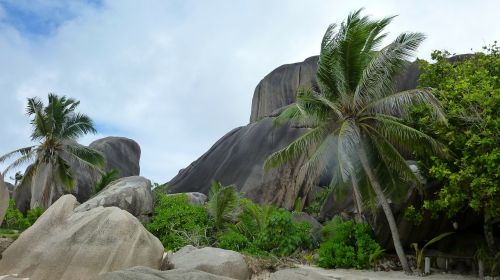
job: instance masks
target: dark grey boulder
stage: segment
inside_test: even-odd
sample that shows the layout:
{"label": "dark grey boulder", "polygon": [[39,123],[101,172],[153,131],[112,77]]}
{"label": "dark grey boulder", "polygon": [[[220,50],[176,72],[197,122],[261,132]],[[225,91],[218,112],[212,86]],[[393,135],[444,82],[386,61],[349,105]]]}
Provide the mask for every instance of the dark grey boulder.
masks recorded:
{"label": "dark grey boulder", "polygon": [[288,125],[273,127],[273,118],[267,117],[261,120],[233,130],[219,140],[203,155],[189,166],[180,171],[168,184],[172,192],[199,192],[207,194],[213,180],[219,181],[224,185],[235,184],[239,191],[244,192],[246,196],[258,202],[275,204],[286,207],[292,207],[297,197],[304,187],[303,182],[297,179],[298,168],[287,166],[267,171],[263,170],[263,163],[270,154],[284,147],[307,130],[303,128],[299,128]]}
{"label": "dark grey boulder", "polygon": [[119,177],[136,176],[140,174],[140,162],[141,150],[139,144],[133,140],[123,137],[106,137],[95,141],[90,144],[89,147],[101,152],[106,156],[106,166],[105,171],[109,171],[116,168],[119,172]]}
{"label": "dark grey boulder", "polygon": [[176,269],[165,271],[161,271],[157,270],[147,267],[133,267],[128,269],[105,273],[98,276],[93,280],[232,280],[233,278],[224,277],[208,273],[203,271],[192,269]]}

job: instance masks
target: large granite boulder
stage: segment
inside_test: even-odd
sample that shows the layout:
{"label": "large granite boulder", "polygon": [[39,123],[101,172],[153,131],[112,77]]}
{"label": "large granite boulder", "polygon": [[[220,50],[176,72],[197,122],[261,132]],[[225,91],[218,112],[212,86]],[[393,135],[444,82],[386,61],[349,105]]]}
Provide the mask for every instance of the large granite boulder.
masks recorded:
{"label": "large granite boulder", "polygon": [[145,229],[141,223],[128,212],[115,207],[99,207],[83,212],[73,212],[78,203],[75,197],[71,195],[64,195],[50,207],[44,213],[32,226],[22,233],[16,241],[3,253],[3,257],[0,261],[0,275],[9,274],[17,274],[22,277],[27,277],[33,280],[51,279],[70,280],[84,280],[94,278],[97,274],[137,266],[145,266],[158,269],[161,264],[164,249],[160,241]]}
{"label": "large granite boulder", "polygon": [[3,175],[0,174],[0,226],[2,223],[7,210],[9,203],[9,192],[3,180]]}
{"label": "large granite boulder", "polygon": [[[141,151],[139,145],[133,140],[121,137],[107,137],[93,142],[88,146],[104,154],[106,161],[105,171],[110,171],[112,168],[118,170],[118,178],[129,176],[138,176],[140,171],[139,164]],[[40,205],[41,189],[44,184],[52,184],[57,191],[53,196],[52,201],[56,200],[62,195],[67,193],[65,187],[55,178],[50,176],[50,171],[48,166],[42,166],[32,180],[26,184],[26,187],[16,189],[13,195],[17,208],[24,213],[29,209]],[[95,193],[94,189],[101,176],[97,171],[82,168],[78,162],[69,160],[69,162],[76,175],[76,183],[71,193],[76,197],[79,202],[87,201]]]}
{"label": "large granite boulder", "polygon": [[[250,122],[254,122],[271,115],[277,110],[295,102],[297,89],[301,87],[312,88],[319,91],[316,77],[317,65],[319,56],[313,56],[306,59],[302,62],[282,65],[271,72],[262,79],[256,87],[254,93],[252,102]],[[397,79],[396,88],[399,91],[417,88],[419,74],[418,63],[408,63],[407,67]]]}
{"label": "large granite boulder", "polygon": [[217,248],[207,247],[199,249],[192,246],[186,246],[173,254],[170,261],[174,268],[175,269],[181,268],[182,269],[195,269],[218,275],[241,280],[247,280],[252,275],[244,258],[240,253],[228,250]]}
{"label": "large granite boulder", "polygon": [[93,280],[230,280],[234,278],[232,278],[211,274],[203,271],[192,269],[175,269],[167,271],[160,271],[156,270],[146,267],[134,267],[129,269],[112,272],[105,273],[98,276]]}
{"label": "large granite boulder", "polygon": [[304,181],[297,180],[299,168],[288,165],[267,171],[263,170],[263,164],[270,154],[286,146],[303,133],[307,129],[286,125],[278,127],[273,126],[273,117],[266,117],[261,120],[233,130],[219,140],[203,155],[189,166],[178,173],[168,184],[172,192],[199,192],[207,194],[213,180],[219,181],[224,185],[235,184],[239,191],[244,192],[246,196],[258,202],[275,204],[286,207],[293,207],[296,198],[306,187]]}
{"label": "large granite boulder", "polygon": [[89,145],[89,147],[101,152],[105,155],[106,163],[105,171],[109,171],[112,169],[116,169],[119,173],[119,177],[135,176],[140,174],[140,162],[141,150],[139,144],[133,140],[123,137],[108,137],[96,140]]}
{"label": "large granite boulder", "polygon": [[193,205],[203,205],[208,199],[207,195],[197,192],[188,192],[186,193],[182,193],[168,194],[168,196],[186,195],[189,202]]}
{"label": "large granite boulder", "polygon": [[100,206],[107,207],[114,206],[127,211],[141,220],[146,220],[153,212],[153,198],[151,188],[151,182],[146,178],[139,176],[132,176],[119,179],[111,183],[94,197],[80,205],[75,210],[75,212],[83,212]]}

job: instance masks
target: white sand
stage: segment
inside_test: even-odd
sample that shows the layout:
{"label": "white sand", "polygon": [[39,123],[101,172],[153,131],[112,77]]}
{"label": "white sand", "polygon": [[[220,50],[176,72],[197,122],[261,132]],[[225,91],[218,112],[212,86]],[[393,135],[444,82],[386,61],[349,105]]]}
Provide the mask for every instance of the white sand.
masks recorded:
{"label": "white sand", "polygon": [[333,269],[329,270],[305,265],[298,265],[298,267],[315,271],[315,272],[333,279],[346,280],[372,280],[395,279],[405,279],[428,280],[465,280],[480,279],[476,277],[452,274],[435,273],[424,277],[416,276],[410,276],[406,275],[401,271],[392,271],[388,272],[378,271],[356,270],[352,269]]}

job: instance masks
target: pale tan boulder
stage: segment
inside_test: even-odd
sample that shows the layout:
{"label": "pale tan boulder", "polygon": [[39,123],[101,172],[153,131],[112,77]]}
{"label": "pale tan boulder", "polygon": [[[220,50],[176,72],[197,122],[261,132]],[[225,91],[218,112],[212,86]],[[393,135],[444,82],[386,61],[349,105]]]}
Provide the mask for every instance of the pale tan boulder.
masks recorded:
{"label": "pale tan boulder", "polygon": [[99,207],[83,212],[73,212],[78,203],[73,195],[64,195],[58,200],[38,219],[34,225],[21,234],[19,238],[3,253],[3,257],[0,261],[0,275],[16,274],[22,277],[27,277],[33,280],[84,280],[91,279],[102,273],[138,266],[144,266],[156,269],[160,268],[164,249],[160,241],[146,230],[140,222],[131,214],[116,207]]}
{"label": "pale tan boulder", "polygon": [[4,184],[3,176],[0,172],[0,226],[2,223],[7,210],[9,202],[9,192],[5,183]]}

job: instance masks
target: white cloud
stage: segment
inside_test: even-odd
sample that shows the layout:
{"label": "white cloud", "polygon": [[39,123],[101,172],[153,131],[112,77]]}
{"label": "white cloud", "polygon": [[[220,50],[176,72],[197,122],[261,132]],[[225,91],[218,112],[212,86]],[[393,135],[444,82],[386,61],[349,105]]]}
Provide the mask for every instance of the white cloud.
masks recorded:
{"label": "white cloud", "polygon": [[[29,123],[23,113],[26,97],[37,95],[43,97],[49,92],[68,95],[81,100],[80,111],[86,113],[113,134],[129,137],[139,142],[142,149],[142,174],[158,182],[165,182],[207,150],[219,138],[236,126],[248,123],[253,89],[263,76],[281,64],[299,61],[318,52],[321,37],[328,24],[343,20],[349,12],[362,6],[366,7],[366,12],[375,16],[400,15],[389,29],[394,34],[403,31],[422,31],[430,37],[420,51],[420,56],[428,58],[431,49],[449,49],[458,53],[467,51],[472,47],[477,51],[483,45],[499,38],[499,30],[493,27],[498,6],[494,1],[476,1],[472,10],[468,1],[420,1],[411,5],[401,1],[359,1],[355,4],[337,1],[315,1],[314,5],[308,1],[105,1],[101,8],[78,6],[79,16],[65,22],[48,36],[35,39],[20,33],[11,26],[0,23],[0,116],[0,154],[29,143]],[[101,135],[82,139],[87,143]]]}

